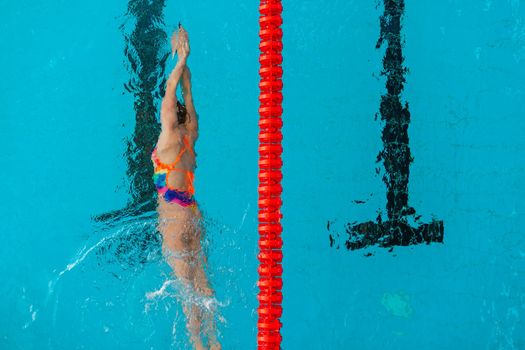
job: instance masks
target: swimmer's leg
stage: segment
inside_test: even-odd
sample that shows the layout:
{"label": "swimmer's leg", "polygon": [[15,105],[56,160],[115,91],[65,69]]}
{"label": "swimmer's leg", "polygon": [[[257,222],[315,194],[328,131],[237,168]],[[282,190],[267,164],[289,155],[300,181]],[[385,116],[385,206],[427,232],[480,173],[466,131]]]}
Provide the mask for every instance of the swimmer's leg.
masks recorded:
{"label": "swimmer's leg", "polygon": [[[207,258],[202,248],[201,241],[202,233],[203,231],[200,213],[198,213],[197,218],[194,222],[194,231],[193,240],[191,244],[191,248],[195,253],[195,262],[193,265],[192,278],[193,287],[198,296],[202,297],[213,298],[214,292],[210,285],[205,268],[207,262]],[[211,304],[201,304],[202,312],[202,316],[205,322],[205,326],[202,333],[207,337],[209,345],[209,349],[216,350],[220,350],[221,346],[217,338],[217,330],[215,322],[215,305]]]}
{"label": "swimmer's leg", "polygon": [[191,246],[191,250],[196,253],[194,254],[195,262],[192,273],[193,280],[192,280],[194,289],[201,295],[206,296],[213,296],[213,291],[208,280],[205,269],[205,265],[207,262],[207,258],[202,248],[201,240],[204,232],[202,218],[199,208],[196,206],[192,208],[193,216],[191,220],[191,228],[192,232],[190,244]]}
{"label": "swimmer's leg", "polygon": [[205,261],[204,256],[198,256],[193,274],[193,284],[195,291],[199,298],[208,298],[208,301],[204,300],[200,304],[204,325],[202,331],[203,335],[208,339],[209,349],[216,350],[220,350],[221,346],[217,338],[216,315],[216,307],[213,297],[214,293],[209,284],[204,265]]}
{"label": "swimmer's leg", "polygon": [[178,222],[172,222],[164,225],[160,230],[163,237],[163,251],[167,261],[171,267],[176,277],[186,285],[190,286],[193,279],[193,269],[191,265],[192,261],[192,256],[189,245],[190,239],[184,225]]}
{"label": "swimmer's leg", "polygon": [[[195,253],[193,250],[193,236],[192,231],[187,228],[192,226],[182,220],[165,220],[167,221],[159,225],[159,230],[163,236],[163,249],[168,263],[171,267],[177,279],[181,281],[187,287],[191,294],[194,288],[193,283],[196,263],[195,258]],[[202,350],[206,349],[201,338],[202,311],[197,303],[197,300],[190,298],[190,300],[182,300],[183,308],[187,321],[187,327],[191,341],[194,345],[195,349]]]}
{"label": "swimmer's leg", "polygon": [[183,310],[188,320],[187,327],[191,341],[197,350],[202,350],[206,349],[203,341],[201,337],[202,315],[202,311],[197,303],[191,302],[184,306],[183,305]]}

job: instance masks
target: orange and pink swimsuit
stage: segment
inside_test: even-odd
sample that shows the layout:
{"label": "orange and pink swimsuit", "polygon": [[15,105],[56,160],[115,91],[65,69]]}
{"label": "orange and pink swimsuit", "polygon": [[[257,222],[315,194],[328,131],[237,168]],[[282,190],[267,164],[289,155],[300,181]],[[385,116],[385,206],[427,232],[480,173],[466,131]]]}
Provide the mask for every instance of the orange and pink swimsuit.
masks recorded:
{"label": "orange and pink swimsuit", "polygon": [[[195,205],[193,181],[194,179],[194,172],[191,170],[176,168],[177,164],[180,160],[185,151],[189,151],[194,155],[193,149],[188,140],[186,134],[183,138],[184,147],[179,152],[174,162],[167,164],[161,162],[157,155],[157,147],[153,150],[151,158],[154,166],[154,171],[153,180],[157,189],[158,195],[163,197],[168,203],[176,203],[184,207],[187,207]],[[182,191],[171,187],[168,182],[168,178],[171,171],[177,171],[185,173],[187,184],[187,189]]]}

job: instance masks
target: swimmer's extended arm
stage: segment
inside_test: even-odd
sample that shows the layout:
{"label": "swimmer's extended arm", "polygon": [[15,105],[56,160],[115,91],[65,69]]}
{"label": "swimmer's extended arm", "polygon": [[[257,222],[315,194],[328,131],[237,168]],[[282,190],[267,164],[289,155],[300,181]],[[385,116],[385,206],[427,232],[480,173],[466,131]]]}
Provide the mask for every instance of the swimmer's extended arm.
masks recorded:
{"label": "swimmer's extended arm", "polygon": [[165,95],[162,101],[161,110],[161,121],[162,129],[166,131],[173,131],[178,127],[176,89],[186,66],[186,62],[190,51],[187,33],[180,25],[178,30],[173,34],[171,42],[173,55],[177,52],[178,56],[178,60],[167,81]]}
{"label": "swimmer's extended arm", "polygon": [[167,81],[166,86],[165,95],[162,101],[161,108],[161,124],[163,129],[172,129],[178,127],[177,110],[177,104],[176,89],[181,77],[185,67],[185,63],[186,59],[179,56],[179,59],[175,67],[172,71]]}
{"label": "swimmer's extended arm", "polygon": [[185,124],[188,131],[194,132],[196,137],[198,130],[198,122],[191,89],[191,73],[187,65],[186,65],[183,70],[181,83],[182,87],[184,101],[188,115],[188,119]]}

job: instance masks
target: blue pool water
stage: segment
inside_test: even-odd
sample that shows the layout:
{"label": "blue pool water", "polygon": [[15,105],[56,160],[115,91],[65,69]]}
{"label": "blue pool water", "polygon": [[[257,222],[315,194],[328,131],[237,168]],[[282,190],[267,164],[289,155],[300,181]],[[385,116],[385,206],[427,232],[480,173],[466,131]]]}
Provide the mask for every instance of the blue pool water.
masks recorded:
{"label": "blue pool water", "polygon": [[[410,166],[409,201],[425,223],[433,218],[444,221],[444,242],[388,249],[372,247],[350,251],[344,247],[346,223],[364,222],[385,214],[386,193],[382,165],[375,160],[382,147],[379,102],[385,91],[385,77],[380,75],[385,46],[376,49],[383,2],[360,1],[292,1],[284,3],[284,189],[283,198],[284,254],[283,349],[525,349],[525,241],[521,227],[524,217],[524,123],[525,5],[521,0],[447,0],[439,2],[406,0],[403,26],[405,66],[409,68],[403,99],[410,105],[410,147],[414,161]],[[1,101],[0,133],[1,248],[0,349],[189,349],[180,300],[186,296],[162,258],[158,239],[144,239],[144,232],[155,232],[154,212],[130,215],[113,224],[92,220],[97,215],[125,207],[130,198],[125,151],[135,126],[134,95],[124,87],[131,75],[124,38],[137,25],[135,16],[127,15],[128,2],[21,1],[4,3],[0,16],[2,53],[0,57]],[[158,27],[169,33],[181,19],[191,35],[192,51],[189,62],[193,74],[195,100],[200,117],[196,194],[206,218],[210,277],[216,292],[220,338],[224,349],[253,349],[256,345],[257,189],[258,25],[257,3],[204,1],[194,2],[167,1],[162,11],[165,24]],[[330,247],[330,233],[336,242]]]}

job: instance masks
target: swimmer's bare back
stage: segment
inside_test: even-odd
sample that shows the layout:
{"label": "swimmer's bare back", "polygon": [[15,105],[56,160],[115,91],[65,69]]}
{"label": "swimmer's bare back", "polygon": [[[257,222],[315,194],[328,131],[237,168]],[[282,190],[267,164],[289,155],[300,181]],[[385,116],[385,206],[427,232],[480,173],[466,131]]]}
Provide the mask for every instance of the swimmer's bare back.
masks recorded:
{"label": "swimmer's bare back", "polygon": [[[177,63],[166,82],[166,92],[161,104],[161,132],[154,153],[154,160],[166,177],[165,182],[159,184],[175,191],[186,192],[188,196],[193,196],[194,192],[193,183],[193,173],[196,166],[194,147],[198,134],[198,122],[193,100],[191,85],[191,74],[186,62],[190,52],[188,33],[181,27],[178,32],[174,33],[172,40],[172,51],[178,55]],[[184,104],[177,102],[176,90],[179,82],[182,88]],[[169,202],[172,196],[158,196]]]}

